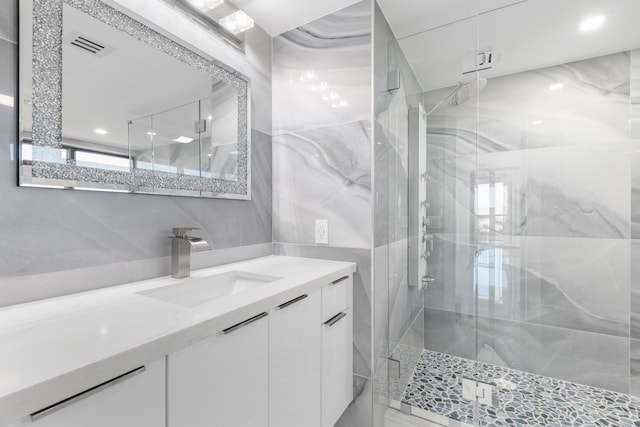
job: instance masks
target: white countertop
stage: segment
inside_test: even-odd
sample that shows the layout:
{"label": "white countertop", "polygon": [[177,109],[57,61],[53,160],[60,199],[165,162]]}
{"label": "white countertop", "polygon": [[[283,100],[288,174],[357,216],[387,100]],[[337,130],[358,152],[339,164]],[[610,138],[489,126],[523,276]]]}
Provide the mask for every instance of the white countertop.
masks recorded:
{"label": "white countertop", "polygon": [[20,418],[130,370],[154,361],[197,341],[253,316],[272,309],[282,303],[356,271],[355,263],[290,257],[273,256],[194,271],[190,274],[193,279],[236,270],[272,276],[282,277],[258,288],[204,303],[190,308],[136,294],[137,292],[177,283],[187,279],[159,278],[88,292],[0,308],[0,426]]}

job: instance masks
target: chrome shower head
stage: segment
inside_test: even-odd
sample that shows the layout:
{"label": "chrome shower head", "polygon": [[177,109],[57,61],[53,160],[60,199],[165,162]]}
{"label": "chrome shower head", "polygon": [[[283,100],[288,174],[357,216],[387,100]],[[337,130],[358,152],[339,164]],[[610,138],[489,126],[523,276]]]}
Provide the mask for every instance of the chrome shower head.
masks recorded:
{"label": "chrome shower head", "polygon": [[453,106],[457,106],[463,104],[467,102],[474,97],[477,93],[481,91],[486,87],[487,83],[487,79],[483,78],[479,78],[468,83],[460,82],[457,90],[450,96],[449,105]]}

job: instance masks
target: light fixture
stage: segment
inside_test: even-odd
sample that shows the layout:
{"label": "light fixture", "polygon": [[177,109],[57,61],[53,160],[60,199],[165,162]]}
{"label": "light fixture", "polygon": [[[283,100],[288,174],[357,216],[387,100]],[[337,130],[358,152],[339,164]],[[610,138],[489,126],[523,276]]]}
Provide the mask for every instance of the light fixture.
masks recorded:
{"label": "light fixture", "polygon": [[14,107],[14,97],[2,94],[0,94],[0,105],[2,105],[10,107]]}
{"label": "light fixture", "polygon": [[239,10],[219,20],[219,24],[230,32],[235,35],[243,32],[253,28],[254,26],[254,20],[241,10]]}
{"label": "light fixture", "polygon": [[606,19],[606,15],[599,15],[585,19],[580,23],[579,30],[584,32],[588,31],[592,31],[597,29],[601,27],[604,23]]}
{"label": "light fixture", "polygon": [[330,95],[327,93],[323,93],[321,97],[323,101],[329,101],[330,99]]}
{"label": "light fixture", "polygon": [[212,119],[212,115],[208,115],[207,118],[210,122]]}
{"label": "light fixture", "polygon": [[305,70],[300,76],[299,80],[302,82],[308,81],[312,82],[317,80],[319,78],[318,77],[317,73],[313,70]]}
{"label": "light fixture", "polygon": [[236,150],[229,152],[229,155],[237,155],[240,153]]}
{"label": "light fixture", "polygon": [[206,13],[210,11],[223,4],[224,4],[224,0],[187,0],[188,3],[195,7],[199,10]]}
{"label": "light fixture", "polygon": [[322,81],[321,83],[315,84],[315,83],[311,85],[311,91],[314,92],[327,92],[330,88],[329,84],[326,82]]}
{"label": "light fixture", "polygon": [[348,106],[348,101],[343,99],[344,100],[336,100],[332,102],[331,106],[334,108],[344,108]]}
{"label": "light fixture", "polygon": [[338,100],[340,97],[339,93],[335,91],[331,91],[329,94],[329,99],[334,100]]}
{"label": "light fixture", "polygon": [[556,90],[562,89],[565,86],[564,83],[558,83],[551,85],[549,88],[549,90],[555,91]]}
{"label": "light fixture", "polygon": [[541,120],[536,120],[532,122],[534,125],[538,125],[543,123],[543,121]]}
{"label": "light fixture", "polygon": [[99,135],[107,135],[108,133],[108,131],[104,129],[102,129],[98,128],[100,129],[95,129],[94,132],[95,133]]}
{"label": "light fixture", "polygon": [[157,134],[154,132],[150,131],[146,133],[146,135],[150,136],[154,136]]}
{"label": "light fixture", "polygon": [[195,139],[183,136],[181,136],[177,138],[172,140],[172,141],[185,144],[191,142]]}

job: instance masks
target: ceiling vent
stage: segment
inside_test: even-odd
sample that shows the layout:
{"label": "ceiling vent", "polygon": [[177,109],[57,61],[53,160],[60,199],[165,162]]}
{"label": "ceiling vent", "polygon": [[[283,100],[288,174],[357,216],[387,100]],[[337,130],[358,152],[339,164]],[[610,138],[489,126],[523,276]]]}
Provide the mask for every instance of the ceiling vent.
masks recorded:
{"label": "ceiling vent", "polygon": [[68,44],[81,51],[95,57],[103,57],[113,51],[115,49],[92,37],[77,32],[69,35],[67,39]]}

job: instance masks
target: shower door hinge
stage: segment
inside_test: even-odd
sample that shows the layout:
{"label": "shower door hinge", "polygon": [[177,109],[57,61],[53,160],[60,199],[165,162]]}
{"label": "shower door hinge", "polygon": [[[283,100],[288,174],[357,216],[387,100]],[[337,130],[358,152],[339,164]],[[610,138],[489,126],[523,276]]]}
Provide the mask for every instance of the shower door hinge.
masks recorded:
{"label": "shower door hinge", "polygon": [[401,373],[401,368],[400,361],[392,358],[388,358],[388,378],[391,379],[400,379]]}
{"label": "shower door hinge", "polygon": [[206,132],[206,120],[198,120],[194,122],[194,133],[202,133]]}
{"label": "shower door hinge", "polygon": [[497,395],[494,394],[494,385],[466,378],[462,378],[462,388],[463,398],[469,400],[476,401],[479,403],[491,406],[499,404]]}
{"label": "shower door hinge", "polygon": [[399,70],[395,70],[393,71],[389,71],[387,77],[387,91],[391,92],[400,89],[401,83],[401,77],[400,72]]}

